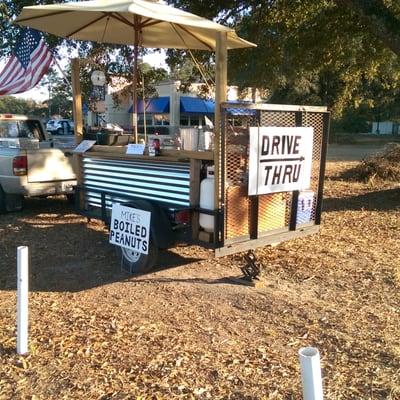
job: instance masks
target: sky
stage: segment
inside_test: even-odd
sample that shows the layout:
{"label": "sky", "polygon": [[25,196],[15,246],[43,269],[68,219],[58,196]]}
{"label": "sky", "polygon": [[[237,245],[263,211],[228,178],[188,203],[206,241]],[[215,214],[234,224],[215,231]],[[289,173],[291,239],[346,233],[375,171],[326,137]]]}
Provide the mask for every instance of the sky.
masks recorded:
{"label": "sky", "polygon": [[[48,88],[42,87],[38,86],[26,92],[19,94],[13,95],[14,97],[28,99],[32,99],[38,102],[44,101],[49,98],[49,93]],[[161,67],[166,68],[165,59],[165,52],[157,52],[148,54],[143,57],[143,61],[155,67]],[[0,69],[1,71],[7,61],[5,58],[0,61]],[[61,66],[63,69],[66,65],[66,61],[63,65],[61,62]],[[46,75],[42,79],[43,82],[46,78]],[[54,68],[57,70],[59,68]]]}

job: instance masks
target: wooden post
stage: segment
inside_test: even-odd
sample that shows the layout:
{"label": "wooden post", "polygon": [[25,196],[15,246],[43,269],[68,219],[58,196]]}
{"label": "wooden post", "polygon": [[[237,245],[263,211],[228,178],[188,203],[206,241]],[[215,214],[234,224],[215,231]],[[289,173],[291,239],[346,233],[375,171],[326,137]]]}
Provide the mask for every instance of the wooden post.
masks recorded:
{"label": "wooden post", "polygon": [[214,152],[214,162],[215,170],[214,174],[215,178],[215,207],[219,209],[220,203],[220,195],[219,191],[220,185],[220,162],[221,164],[220,156],[221,120],[221,103],[226,102],[227,90],[227,32],[218,32],[216,40],[216,77],[215,114],[215,123],[214,121],[215,129]]}
{"label": "wooden post", "polygon": [[[78,145],[83,139],[83,127],[82,100],[80,84],[80,60],[77,58],[73,58],[71,66],[72,84],[73,106],[73,114],[74,124],[75,140]],[[74,154],[74,166],[77,178],[78,185],[81,185],[83,183],[82,158],[79,154]],[[82,201],[80,198],[80,204]]]}
{"label": "wooden post", "polygon": [[77,144],[81,142],[83,138],[83,125],[82,102],[82,98],[81,93],[79,73],[80,72],[79,59],[75,57],[72,61],[72,83],[73,105],[73,112],[74,126],[75,136]]}
{"label": "wooden post", "polygon": [[138,72],[138,56],[139,34],[140,34],[139,29],[139,17],[135,15],[134,18],[135,31],[134,42],[134,54],[133,77],[133,107],[132,122],[133,130],[135,137],[135,143],[138,143],[138,101],[137,94]]}

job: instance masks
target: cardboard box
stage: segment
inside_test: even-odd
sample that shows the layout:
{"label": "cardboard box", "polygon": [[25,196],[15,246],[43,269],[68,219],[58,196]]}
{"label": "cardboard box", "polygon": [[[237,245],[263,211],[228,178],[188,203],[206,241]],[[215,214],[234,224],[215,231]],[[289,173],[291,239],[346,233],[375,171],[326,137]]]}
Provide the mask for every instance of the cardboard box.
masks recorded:
{"label": "cardboard box", "polygon": [[297,224],[307,223],[311,221],[315,201],[314,192],[310,190],[311,191],[304,191],[299,193],[296,221]]}

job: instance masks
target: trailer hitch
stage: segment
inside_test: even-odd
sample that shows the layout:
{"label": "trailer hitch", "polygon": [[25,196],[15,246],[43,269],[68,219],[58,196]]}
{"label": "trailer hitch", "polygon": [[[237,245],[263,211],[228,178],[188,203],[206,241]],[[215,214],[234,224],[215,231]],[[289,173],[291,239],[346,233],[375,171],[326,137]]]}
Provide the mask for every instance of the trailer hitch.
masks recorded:
{"label": "trailer hitch", "polygon": [[244,279],[248,281],[252,281],[255,279],[259,279],[258,277],[261,271],[261,269],[257,262],[256,257],[253,251],[249,250],[244,256],[246,263],[243,267],[239,267],[244,275],[243,279]]}

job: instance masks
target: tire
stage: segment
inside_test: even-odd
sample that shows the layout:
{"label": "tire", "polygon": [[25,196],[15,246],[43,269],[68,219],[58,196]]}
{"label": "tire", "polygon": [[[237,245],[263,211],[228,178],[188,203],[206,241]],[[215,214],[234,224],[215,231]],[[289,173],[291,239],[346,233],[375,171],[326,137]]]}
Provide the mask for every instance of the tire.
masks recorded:
{"label": "tire", "polygon": [[158,253],[159,250],[150,239],[149,250],[148,254],[143,254],[132,251],[126,248],[117,247],[117,252],[121,259],[121,266],[128,272],[132,274],[137,274],[149,272],[155,265],[157,261]]}
{"label": "tire", "polygon": [[11,212],[20,211],[23,209],[23,201],[24,199],[22,195],[8,194],[6,194],[0,186],[0,214],[3,213]]}
{"label": "tire", "polygon": [[68,193],[66,194],[65,195],[65,196],[69,204],[75,204],[75,194],[73,193]]}

